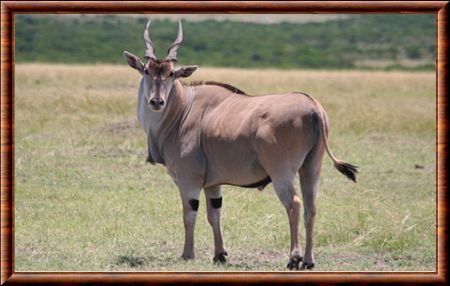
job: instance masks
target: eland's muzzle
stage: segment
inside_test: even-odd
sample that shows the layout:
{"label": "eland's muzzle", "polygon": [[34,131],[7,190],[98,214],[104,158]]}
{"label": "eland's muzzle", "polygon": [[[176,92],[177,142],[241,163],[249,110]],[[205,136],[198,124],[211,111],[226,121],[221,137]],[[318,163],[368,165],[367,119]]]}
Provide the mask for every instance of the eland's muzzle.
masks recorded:
{"label": "eland's muzzle", "polygon": [[159,111],[164,107],[165,101],[161,98],[152,98],[149,102],[150,107],[155,111]]}

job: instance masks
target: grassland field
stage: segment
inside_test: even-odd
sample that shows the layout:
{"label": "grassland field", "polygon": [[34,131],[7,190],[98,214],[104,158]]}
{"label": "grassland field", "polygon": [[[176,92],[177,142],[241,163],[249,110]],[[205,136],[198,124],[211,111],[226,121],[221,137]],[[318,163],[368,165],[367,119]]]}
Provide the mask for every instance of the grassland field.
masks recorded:
{"label": "grassland field", "polygon": [[[222,213],[222,222],[225,245],[229,253],[227,265],[213,265],[213,236],[205,214],[205,199],[201,195],[196,230],[196,260],[184,261],[180,259],[184,236],[181,202],[177,188],[162,166],[152,166],[146,163],[146,139],[137,122],[135,111],[139,74],[125,65],[81,65],[17,64],[15,71],[15,271],[285,271],[290,243],[287,215],[270,185],[263,191],[225,186]],[[361,166],[358,184],[352,183],[334,169],[329,158],[324,158],[317,208],[315,231],[315,271],[434,271],[436,267],[436,93],[434,72],[323,71],[291,70],[250,70],[200,67],[189,80],[214,80],[230,83],[253,95],[280,92],[303,91],[317,98],[327,110],[330,121],[329,141],[335,156]],[[301,242],[304,249],[303,218],[301,224]]]}

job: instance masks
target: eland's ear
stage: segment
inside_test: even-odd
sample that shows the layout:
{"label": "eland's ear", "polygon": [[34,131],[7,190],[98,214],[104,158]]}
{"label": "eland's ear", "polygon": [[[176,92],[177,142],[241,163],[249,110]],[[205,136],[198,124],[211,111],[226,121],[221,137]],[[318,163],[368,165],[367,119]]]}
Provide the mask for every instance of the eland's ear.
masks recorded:
{"label": "eland's ear", "polygon": [[128,65],[133,68],[137,70],[141,73],[143,73],[144,69],[144,65],[140,59],[136,56],[126,51],[123,52],[124,56],[127,61]]}
{"label": "eland's ear", "polygon": [[198,66],[194,65],[192,66],[186,66],[179,68],[174,71],[174,76],[177,78],[183,78],[188,77],[196,70]]}

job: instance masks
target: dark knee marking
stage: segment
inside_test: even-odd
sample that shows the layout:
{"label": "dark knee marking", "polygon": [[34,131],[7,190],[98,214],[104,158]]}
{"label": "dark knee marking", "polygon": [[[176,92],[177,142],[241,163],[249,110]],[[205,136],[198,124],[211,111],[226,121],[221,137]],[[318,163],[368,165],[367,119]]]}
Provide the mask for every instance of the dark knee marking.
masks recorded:
{"label": "dark knee marking", "polygon": [[222,197],[218,198],[212,198],[210,199],[212,207],[215,209],[221,208],[222,204]]}
{"label": "dark knee marking", "polygon": [[190,199],[192,200],[189,200],[189,203],[193,211],[198,211],[199,204],[199,200],[194,199]]}

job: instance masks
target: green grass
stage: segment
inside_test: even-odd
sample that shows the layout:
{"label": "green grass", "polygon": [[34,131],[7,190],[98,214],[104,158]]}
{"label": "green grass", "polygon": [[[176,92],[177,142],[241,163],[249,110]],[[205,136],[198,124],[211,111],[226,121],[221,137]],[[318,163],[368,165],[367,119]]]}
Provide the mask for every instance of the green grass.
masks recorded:
{"label": "green grass", "polygon": [[[196,229],[196,260],[184,262],[180,258],[184,234],[181,205],[178,190],[163,167],[146,164],[146,140],[136,121],[135,108],[139,75],[126,66],[102,65],[91,66],[22,64],[16,65],[15,156],[15,264],[18,271],[284,271],[288,259],[289,229],[286,213],[270,185],[263,192],[225,186],[222,223],[229,264],[225,266],[212,265],[213,236],[205,214],[205,199],[201,197]],[[436,223],[435,74],[426,72],[296,71],[221,69],[200,67],[193,80],[208,79],[232,83],[252,95],[288,91],[303,91],[316,97],[328,112],[330,120],[330,145],[337,157],[361,166],[358,184],[353,184],[335,170],[329,158],[325,156],[317,205],[318,211],[315,230],[316,271],[434,271],[436,267]],[[304,232],[302,224],[301,240],[304,249]]]}

